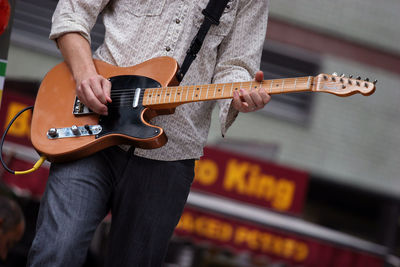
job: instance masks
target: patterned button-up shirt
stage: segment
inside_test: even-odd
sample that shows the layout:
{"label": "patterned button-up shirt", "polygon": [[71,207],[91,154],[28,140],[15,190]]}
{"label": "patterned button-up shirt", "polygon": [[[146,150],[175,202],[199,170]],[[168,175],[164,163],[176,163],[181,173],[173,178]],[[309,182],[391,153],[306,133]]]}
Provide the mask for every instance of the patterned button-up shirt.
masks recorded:
{"label": "patterned button-up shirt", "polygon": [[[50,38],[54,39],[67,32],[78,32],[90,42],[90,32],[96,21],[97,16],[102,12],[104,25],[106,29],[104,43],[94,52],[94,57],[118,66],[132,66],[157,56],[172,56],[181,65],[191,41],[197,32],[204,18],[201,12],[207,5],[209,0],[60,0],[54,14]],[[252,80],[255,72],[259,69],[261,54],[266,32],[269,0],[230,0],[218,26],[212,26],[197,57],[180,85],[235,82]],[[230,106],[231,100],[220,100],[185,104],[177,107],[174,114],[156,117],[150,122],[163,128],[168,137],[168,143],[161,148],[149,150],[136,149],[134,154],[148,158],[162,160],[177,160],[201,157],[207,139],[213,106],[218,103],[220,114],[221,131],[223,135],[235,119],[237,112]]]}

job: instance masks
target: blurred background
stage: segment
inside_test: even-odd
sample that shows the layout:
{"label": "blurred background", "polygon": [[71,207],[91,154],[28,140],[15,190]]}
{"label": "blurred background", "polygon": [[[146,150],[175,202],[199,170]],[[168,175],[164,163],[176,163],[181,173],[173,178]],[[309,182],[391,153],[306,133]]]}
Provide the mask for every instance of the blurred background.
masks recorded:
{"label": "blurred background", "polygon": [[[216,111],[214,117],[205,156],[196,164],[196,178],[185,210],[172,241],[167,255],[166,266],[194,266],[198,267],[235,266],[400,266],[399,216],[400,212],[400,6],[399,0],[295,0],[271,0],[268,29],[261,64],[266,79],[312,76],[322,73],[336,73],[378,80],[376,93],[368,97],[358,94],[345,98],[323,93],[301,93],[273,96],[272,101],[263,110],[250,114],[240,114],[226,136],[222,139]],[[13,116],[24,107],[33,105],[37,90],[45,73],[62,60],[54,43],[48,40],[52,13],[58,1],[54,0],[18,0],[9,2],[14,9],[7,30],[11,32],[8,61],[2,60],[6,73],[0,114],[1,132]],[[37,211],[47,178],[49,164],[44,164],[37,172],[22,176],[14,176],[0,170],[1,192],[17,200],[25,213],[27,228],[23,239],[11,252],[4,266],[25,266],[27,253],[33,238]],[[4,156],[12,169],[28,169],[39,158],[29,142],[30,126],[30,114],[25,113],[10,131],[4,146]],[[85,266],[102,266],[110,222],[107,217],[97,230]],[[92,31],[93,49],[101,42],[104,30],[99,22]]]}

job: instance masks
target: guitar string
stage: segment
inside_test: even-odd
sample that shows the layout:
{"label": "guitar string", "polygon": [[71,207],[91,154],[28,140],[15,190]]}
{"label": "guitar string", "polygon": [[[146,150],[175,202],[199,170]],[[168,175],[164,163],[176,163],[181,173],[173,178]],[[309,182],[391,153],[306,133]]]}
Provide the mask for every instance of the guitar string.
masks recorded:
{"label": "guitar string", "polygon": [[[145,91],[146,91],[150,90],[155,91],[156,94],[165,96],[165,92],[166,93],[168,88],[169,93],[175,94],[179,91],[178,90],[182,92],[183,91],[188,91],[189,93],[193,93],[193,90],[200,90],[206,89],[203,87],[207,86],[207,90],[204,92],[210,92],[221,89],[216,86],[219,85],[225,85],[223,84],[218,84],[213,88],[208,88],[209,86],[208,85],[192,86],[169,87],[150,88],[146,88]],[[131,95],[129,94],[135,95],[136,93],[136,89],[130,89],[126,88],[128,89],[115,89],[111,91],[111,95],[114,96],[125,95]],[[241,89],[250,89],[250,87],[251,82],[247,82],[250,83],[250,84],[243,86],[241,86]],[[267,83],[262,81],[261,85],[267,85]],[[288,85],[288,83],[287,82],[285,87],[290,89]],[[158,94],[157,90],[161,90]],[[296,83],[291,84],[296,86]],[[162,90],[167,90],[163,93]],[[295,86],[292,87],[295,88]],[[237,88],[239,87],[238,85]],[[192,87],[194,88],[189,88]]]}
{"label": "guitar string", "polygon": [[[168,89],[172,90],[179,89],[186,89],[189,87],[197,88],[201,89],[200,88],[204,89],[204,87],[208,87],[211,85],[207,84],[202,84],[204,85],[197,85],[179,86],[165,87],[145,88],[145,90],[153,89],[151,90]],[[266,84],[271,82],[269,81],[275,81],[274,83],[279,80],[286,80],[288,81],[292,79],[293,80],[297,80],[297,82],[301,82],[301,79],[304,79],[306,82],[308,79],[308,77],[300,77],[298,78],[277,79],[271,80],[265,80],[260,83],[263,85],[268,85]],[[212,84],[214,87],[214,89],[210,88],[210,90],[214,90],[219,86],[225,86],[230,84],[233,85],[237,85],[241,83],[239,82],[233,82],[235,83],[216,84]],[[124,89],[115,89],[111,91],[113,92],[124,92],[127,90],[136,90],[136,88],[128,88]],[[246,88],[250,86],[250,84],[254,82],[255,81],[247,81],[249,82],[244,82],[248,84],[240,87],[242,88]],[[258,84],[260,84],[259,81]]]}
{"label": "guitar string", "polygon": [[[114,101],[108,104],[108,105],[112,107],[112,106],[116,106],[119,104],[123,104],[124,107],[127,102],[127,106],[131,106],[132,103],[134,99],[135,93],[135,89],[119,89],[111,91],[111,95],[113,97],[117,97],[119,98],[112,100]],[[149,89],[156,90],[161,90],[157,97],[154,98],[157,98],[155,99],[164,97],[164,99],[169,96],[169,98],[172,97],[167,94],[164,94],[168,91],[164,92],[161,91],[165,89],[171,89],[169,93],[173,95],[174,92],[171,92],[172,90],[176,89],[175,93],[179,91],[177,89],[181,89],[180,93],[187,90],[189,94],[201,87],[207,85],[203,85],[201,86],[188,86],[170,87],[150,88],[144,89],[147,90],[151,90]],[[298,84],[299,80],[303,79],[307,79],[309,78],[300,77],[302,78],[297,78],[297,82],[293,84],[292,88],[295,89],[294,88],[298,87]],[[158,104],[173,103],[177,101],[174,101],[160,101],[160,103],[155,103],[153,104]],[[323,83],[325,83],[329,85],[337,84],[337,82],[331,81],[327,81]],[[215,88],[208,88],[207,90],[208,92],[217,90],[216,89],[219,84],[216,84]],[[273,80],[269,80],[265,82],[260,83],[262,84],[260,85],[267,85],[267,83],[271,84]],[[241,88],[246,89],[250,89],[251,81],[250,84],[241,87]],[[143,101],[144,97],[145,98],[144,94],[141,94],[140,98],[139,96],[139,101]],[[191,101],[178,101],[179,102],[186,102],[197,101],[194,99],[189,100]],[[292,89],[287,85],[291,85],[287,83],[286,84],[285,88]],[[152,100],[155,96],[146,96],[146,98],[151,98]],[[229,96],[223,97],[226,98],[231,98],[232,96],[230,93]],[[120,98],[117,96],[121,96],[124,98]],[[289,78],[292,79],[296,80],[296,78]],[[361,83],[366,81],[360,81],[360,83]],[[216,98],[220,100],[220,97]],[[283,80],[281,79],[275,79],[278,80]],[[210,100],[212,99],[214,98],[210,98]],[[208,99],[203,99],[206,100]]]}
{"label": "guitar string", "polygon": [[[112,97],[124,96],[122,97],[124,98],[118,98],[113,100],[113,102],[118,103],[124,101],[130,101],[134,99],[135,93],[129,91],[133,91],[136,89],[127,89],[123,90],[116,90],[122,92],[116,94],[112,92]],[[170,91],[167,95],[166,92],[160,92],[158,95],[156,91],[157,96],[158,97],[156,97],[149,95],[145,96],[148,98],[160,98],[164,97],[164,99],[169,96],[169,98],[175,93],[170,90]],[[188,94],[193,93],[194,88],[195,88],[197,89],[198,86],[193,86],[195,87],[193,88],[180,88],[184,89],[188,89]],[[286,83],[286,88],[291,89],[296,89],[295,84],[293,84],[293,86],[288,87]],[[149,88],[145,90],[156,89],[163,89],[170,88],[172,87],[168,87],[164,88]],[[145,97],[143,93],[139,98],[139,100],[143,100]],[[248,89],[251,87],[249,86],[242,86],[243,89]],[[213,88],[215,89],[209,89],[208,92],[210,91],[214,91],[218,88]],[[231,93],[230,95],[225,97],[227,98],[231,97]],[[333,84],[337,82],[327,82]],[[282,92],[280,88],[278,92]],[[175,94],[179,91],[177,90],[176,89]],[[167,101],[170,102],[175,102],[177,101]],[[178,95],[183,91],[181,89],[181,91]],[[182,102],[183,101],[179,101],[177,102]]]}

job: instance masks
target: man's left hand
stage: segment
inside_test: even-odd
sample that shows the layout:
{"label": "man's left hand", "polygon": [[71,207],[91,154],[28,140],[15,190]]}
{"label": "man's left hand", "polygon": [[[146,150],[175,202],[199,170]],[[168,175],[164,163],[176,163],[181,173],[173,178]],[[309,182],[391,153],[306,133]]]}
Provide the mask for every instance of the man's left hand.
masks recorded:
{"label": "man's left hand", "polygon": [[[257,89],[252,88],[250,91],[244,89],[240,89],[240,94],[236,91],[233,92],[233,99],[232,104],[234,108],[240,112],[246,113],[256,111],[262,109],[270,101],[271,97],[266,93],[265,89],[261,88]],[[262,71],[258,71],[255,76],[255,81],[259,82],[263,81],[263,76],[264,76]]]}

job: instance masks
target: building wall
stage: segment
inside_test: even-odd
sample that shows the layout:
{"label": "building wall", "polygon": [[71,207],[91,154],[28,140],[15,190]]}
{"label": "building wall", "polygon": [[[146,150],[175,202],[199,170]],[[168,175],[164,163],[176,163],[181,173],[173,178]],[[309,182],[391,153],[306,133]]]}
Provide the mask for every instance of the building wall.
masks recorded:
{"label": "building wall", "polygon": [[6,73],[6,77],[9,78],[28,80],[42,80],[45,75],[51,68],[57,64],[62,61],[61,57],[51,56],[47,54],[34,51],[18,46],[11,44],[9,50],[8,62]]}
{"label": "building wall", "polygon": [[[324,56],[322,60],[321,72],[328,73],[334,72],[352,74],[379,80],[376,92],[368,97],[357,94],[350,97],[343,98],[323,93],[317,93],[313,103],[313,110],[309,125],[300,125],[259,114],[241,114],[228,132],[227,137],[261,141],[268,143],[278,144],[279,150],[277,160],[286,165],[295,166],[338,181],[389,193],[396,194],[400,193],[400,104],[400,76],[384,71],[330,56]],[[216,143],[220,141],[219,126],[215,114],[210,135],[209,142]]]}
{"label": "building wall", "polygon": [[271,17],[279,18],[285,21],[292,22],[307,27],[311,27],[327,33],[336,35],[368,45],[389,50],[396,52],[400,52],[399,41],[400,43],[400,29],[399,25],[400,21],[399,15],[400,5],[400,1],[396,0],[384,0],[380,1],[372,0],[338,0],[334,1],[320,0],[281,0],[277,1],[271,0]]}

